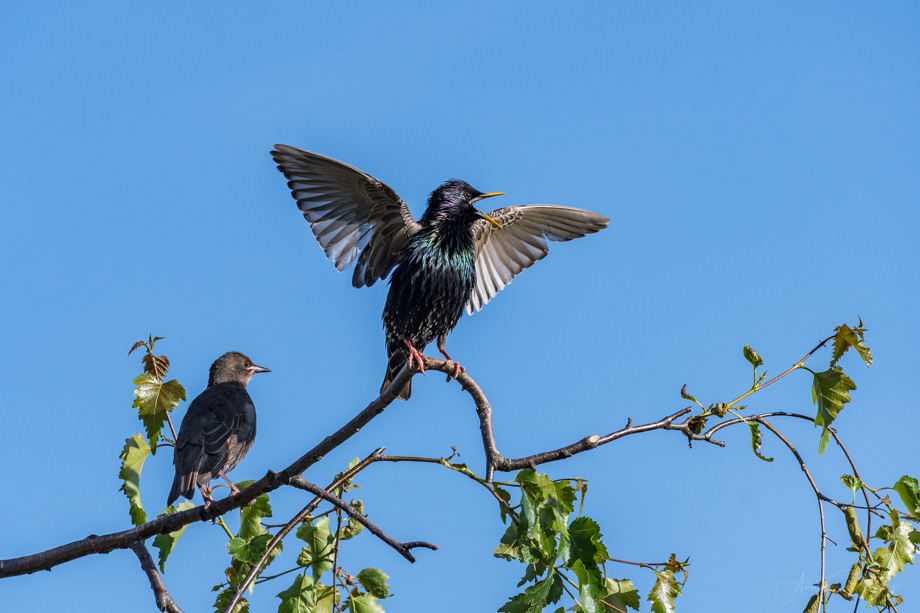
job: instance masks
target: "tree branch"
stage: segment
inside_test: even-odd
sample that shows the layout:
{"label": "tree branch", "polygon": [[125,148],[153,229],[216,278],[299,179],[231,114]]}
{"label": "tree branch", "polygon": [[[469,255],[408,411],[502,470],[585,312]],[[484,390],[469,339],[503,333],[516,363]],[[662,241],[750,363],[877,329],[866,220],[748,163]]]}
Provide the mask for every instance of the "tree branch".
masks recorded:
{"label": "tree branch", "polygon": [[419,547],[437,550],[439,546],[423,541],[416,541],[405,543],[397,541],[385,533],[356,509],[331,493],[299,476],[294,476],[289,485],[307,491],[345,511],[349,516],[363,525],[373,534],[393,548],[410,562],[414,563],[416,560],[409,551]]}
{"label": "tree branch", "polygon": [[142,569],[147,576],[155,596],[156,604],[159,610],[170,613],[184,613],[173,600],[165,588],[155,564],[148,550],[143,542],[137,541],[129,545],[140,561]]}
{"label": "tree branch", "polygon": [[810,473],[802,457],[788,439],[773,426],[766,419],[759,415],[755,415],[749,419],[761,424],[768,429],[783,442],[795,457],[799,463],[801,469],[805,474],[816,496],[819,508],[820,523],[821,529],[821,544],[820,577],[818,601],[823,604],[826,584],[825,577],[825,571],[826,565],[825,561],[826,543],[828,539],[826,528],[823,506],[823,502],[826,498],[821,493]]}
{"label": "tree branch", "polygon": [[81,540],[27,556],[0,561],[0,578],[33,573],[40,570],[48,570],[53,567],[88,555],[108,553],[114,550],[130,548],[133,543],[144,541],[152,536],[173,532],[186,525],[200,521],[209,521],[230,511],[247,505],[261,494],[272,491],[286,484],[294,475],[298,475],[323,458],[325,454],[340,445],[383,411],[391,403],[402,388],[417,371],[403,368],[388,389],[351,420],[281,472],[268,471],[265,476],[240,492],[212,502],[206,509],[204,505],[156,519],[124,531],[99,536],[92,534]]}

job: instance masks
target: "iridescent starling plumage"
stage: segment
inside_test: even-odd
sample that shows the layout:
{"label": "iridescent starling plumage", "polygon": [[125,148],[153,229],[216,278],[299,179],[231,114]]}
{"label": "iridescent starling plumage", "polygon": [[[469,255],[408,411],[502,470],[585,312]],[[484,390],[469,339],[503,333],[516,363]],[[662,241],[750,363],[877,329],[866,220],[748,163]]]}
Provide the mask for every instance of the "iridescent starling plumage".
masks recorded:
{"label": "iridescent starling plumage", "polygon": [[[356,287],[370,286],[394,270],[383,315],[388,356],[387,374],[380,392],[384,391],[408,360],[421,358],[420,352],[435,339],[441,352],[450,359],[444,348],[445,336],[456,326],[464,310],[471,314],[480,309],[515,276],[548,253],[547,241],[566,241],[602,230],[610,220],[589,211],[553,205],[510,206],[485,214],[474,207],[476,202],[499,193],[483,194],[460,180],[450,180],[431,193],[426,211],[418,222],[413,219],[405,203],[388,186],[357,169],[325,156],[278,144],[272,154],[320,245],[341,271],[356,262],[352,283]],[[400,398],[409,399],[410,384],[398,393]]]}
{"label": "iridescent starling plumage", "polygon": [[[437,338],[439,349],[443,349],[446,336],[457,324],[468,302],[476,281],[475,258],[475,242],[472,231],[473,224],[484,215],[473,206],[476,201],[499,194],[482,194],[463,181],[451,180],[441,186],[430,195],[427,208],[419,222],[421,227],[410,239],[404,256],[390,278],[390,287],[383,313],[388,359],[387,373],[382,388],[387,388],[411,355],[406,340],[420,353]],[[406,400],[411,392],[411,382],[399,395]]]}

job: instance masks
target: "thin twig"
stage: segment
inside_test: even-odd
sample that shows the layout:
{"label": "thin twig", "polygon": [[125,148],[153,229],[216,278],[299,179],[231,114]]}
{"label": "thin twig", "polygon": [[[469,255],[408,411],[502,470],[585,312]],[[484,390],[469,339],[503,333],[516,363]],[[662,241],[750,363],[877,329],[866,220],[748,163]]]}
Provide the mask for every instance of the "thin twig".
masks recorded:
{"label": "thin twig", "polygon": [[835,334],[818,343],[813,349],[794,365],[784,372],[765,383],[753,386],[750,390],[727,404],[730,406],[742,400],[748,396],[774,383],[794,371],[803,367],[804,362],[819,349],[825,346],[827,342],[831,341],[835,338]]}
{"label": "thin twig", "polygon": [[505,500],[496,492],[494,483],[488,482],[484,478],[480,477],[464,466],[452,463],[443,458],[434,458],[410,456],[399,456],[381,455],[373,458],[372,462],[408,462],[427,463],[439,465],[461,474],[467,477],[481,485],[492,495],[503,509],[516,521],[517,514]]}
{"label": "thin twig", "polygon": [[[331,588],[333,596],[332,607],[336,611],[340,609],[335,601],[337,571],[337,562],[340,544],[341,544],[340,536],[342,520],[341,510],[336,506],[336,512],[337,522],[335,536],[335,543],[332,570],[332,581]],[[339,497],[341,497],[341,490],[339,490]]]}
{"label": "thin twig", "polygon": [[812,477],[803,459],[789,440],[764,418],[758,415],[748,418],[761,424],[768,429],[784,443],[797,459],[801,469],[805,474],[816,496],[819,508],[819,512],[821,529],[821,553],[820,578],[818,599],[822,604],[824,601],[825,587],[825,559],[827,535],[823,506],[824,498]]}
{"label": "thin twig", "polygon": [[667,564],[667,562],[663,563],[641,563],[623,560],[611,558],[608,558],[609,561],[626,564],[638,566],[642,567],[663,566]]}
{"label": "thin twig", "polygon": [[415,541],[404,543],[397,541],[385,533],[355,508],[324,489],[304,479],[300,476],[296,476],[291,479],[290,485],[309,492],[331,503],[341,509],[353,519],[359,522],[373,534],[389,545],[410,562],[416,562],[415,558],[409,551],[414,548],[425,548],[437,551],[438,545],[423,541]]}
{"label": "thin twig", "polygon": [[142,569],[147,576],[152,590],[154,592],[157,608],[161,611],[172,613],[184,613],[173,600],[166,589],[155,564],[147,548],[142,541],[133,542],[130,547],[139,559]]}

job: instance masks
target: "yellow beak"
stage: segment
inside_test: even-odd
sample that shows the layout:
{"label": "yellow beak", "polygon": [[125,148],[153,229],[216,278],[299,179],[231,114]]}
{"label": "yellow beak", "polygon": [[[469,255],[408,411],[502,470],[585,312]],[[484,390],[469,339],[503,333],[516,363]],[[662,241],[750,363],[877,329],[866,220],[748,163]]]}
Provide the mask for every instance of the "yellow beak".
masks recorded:
{"label": "yellow beak", "polygon": [[[498,228],[503,227],[497,221],[487,214],[477,209],[477,215],[482,218],[488,221],[494,225]],[[476,199],[477,201],[483,199],[502,195],[506,194],[503,192],[494,192],[490,193],[483,194]]]}

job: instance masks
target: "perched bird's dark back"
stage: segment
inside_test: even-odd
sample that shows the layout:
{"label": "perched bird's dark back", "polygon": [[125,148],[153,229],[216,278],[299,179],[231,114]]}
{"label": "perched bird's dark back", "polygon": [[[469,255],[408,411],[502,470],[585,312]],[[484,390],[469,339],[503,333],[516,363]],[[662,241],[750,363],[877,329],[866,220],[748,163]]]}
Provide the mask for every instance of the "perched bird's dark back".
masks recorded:
{"label": "perched bird's dark back", "polygon": [[207,388],[192,401],[181,423],[174,452],[175,476],[166,505],[170,505],[180,496],[192,499],[196,486],[203,486],[217,476],[224,476],[240,462],[252,446],[256,433],[256,414],[254,405],[246,387],[254,374],[271,370],[256,365],[245,355],[239,352],[228,352],[221,356],[212,364]]}
{"label": "perched bird's dark back", "polygon": [[[406,205],[391,188],[366,173],[333,159],[318,154],[278,144],[272,154],[320,245],[341,271],[356,262],[352,282],[355,287],[369,286],[393,272],[383,316],[388,357],[387,371],[381,389],[383,393],[407,361],[425,361],[419,352],[436,339],[440,351],[450,360],[444,347],[447,334],[455,327],[463,313],[477,311],[518,274],[548,253],[547,241],[566,241],[602,230],[610,220],[592,212],[555,205],[510,206],[485,214],[474,206],[478,201],[501,193],[482,193],[460,179],[447,181],[431,193],[425,213],[415,222]],[[408,400],[412,389],[408,383],[397,395]]]}

